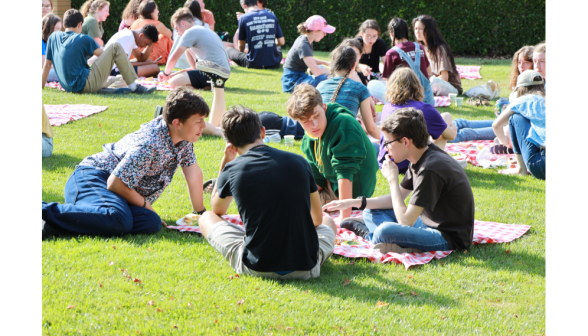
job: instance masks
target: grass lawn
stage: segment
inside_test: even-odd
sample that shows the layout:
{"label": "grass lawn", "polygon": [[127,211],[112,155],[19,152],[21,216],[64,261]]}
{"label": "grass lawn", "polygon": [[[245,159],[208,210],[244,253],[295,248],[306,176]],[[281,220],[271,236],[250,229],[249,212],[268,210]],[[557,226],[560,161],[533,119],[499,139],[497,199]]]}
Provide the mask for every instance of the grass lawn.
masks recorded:
{"label": "grass lawn", "polygon": [[[97,334],[124,335],[213,334],[343,334],[348,335],[427,334],[504,334],[531,335],[545,334],[545,182],[531,177],[505,176],[497,174],[495,169],[483,169],[469,165],[466,170],[476,201],[476,219],[500,222],[532,225],[531,230],[520,239],[508,244],[476,245],[466,252],[454,252],[449,257],[406,271],[402,265],[380,264],[334,256],[323,265],[320,278],[307,281],[280,282],[248,277],[230,278],[235,273],[224,259],[199,235],[164,229],[156,235],[141,235],[112,238],[81,236],[64,237],[43,241],[42,280],[43,333],[49,335]],[[107,111],[55,128],[54,155],[42,162],[43,201],[64,202],[63,190],[68,177],[82,158],[101,151],[104,143],[115,142],[152,118],[155,106],[164,104],[167,92],[160,91],[148,96],[79,95],[44,89],[43,104],[81,104],[108,105]],[[281,70],[261,70],[233,68],[226,92],[226,105],[242,104],[258,111],[272,111],[285,116],[285,104],[289,96],[281,92]],[[192,210],[182,172],[178,170],[173,181],[153,207],[169,225]],[[492,79],[502,86],[501,97],[508,97],[509,61],[473,59],[455,59],[458,65],[482,65],[482,80],[462,80],[464,91]],[[203,137],[193,146],[205,179],[216,177],[225,143],[220,138]],[[494,118],[493,107],[473,107],[464,103],[462,108],[439,108],[439,112],[451,112],[454,118],[483,119]],[[375,196],[389,194],[388,185],[379,171]],[[299,140],[294,147],[271,144],[281,149],[301,154]],[[201,92],[207,103],[212,104],[212,92]],[[210,199],[207,193],[204,204],[210,209]],[[238,213],[234,203],[228,213]],[[318,56],[326,59],[327,54],[316,52]]]}

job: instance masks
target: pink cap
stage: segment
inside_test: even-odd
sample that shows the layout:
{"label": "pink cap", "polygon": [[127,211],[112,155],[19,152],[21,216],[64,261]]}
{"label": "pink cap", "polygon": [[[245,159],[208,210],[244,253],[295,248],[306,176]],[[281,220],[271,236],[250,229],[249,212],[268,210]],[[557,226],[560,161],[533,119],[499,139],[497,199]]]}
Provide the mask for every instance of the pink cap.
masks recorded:
{"label": "pink cap", "polygon": [[336,28],[327,24],[327,22],[322,16],[318,15],[313,15],[307,19],[304,25],[308,30],[313,30],[311,31],[320,30],[326,33],[334,33]]}

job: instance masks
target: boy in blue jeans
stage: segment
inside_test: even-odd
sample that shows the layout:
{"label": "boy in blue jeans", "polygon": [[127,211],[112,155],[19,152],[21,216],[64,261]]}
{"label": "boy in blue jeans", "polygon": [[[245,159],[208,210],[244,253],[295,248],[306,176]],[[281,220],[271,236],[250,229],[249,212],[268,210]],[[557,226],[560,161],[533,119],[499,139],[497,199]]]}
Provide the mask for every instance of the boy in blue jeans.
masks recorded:
{"label": "boy in blue jeans", "polygon": [[[424,118],[421,112],[413,108],[402,108],[385,118],[381,127],[385,141],[384,146],[388,153],[381,171],[388,181],[392,194],[368,199],[362,196],[355,200],[346,200],[334,201],[324,206],[324,210],[341,210],[353,207],[363,210],[363,222],[356,219],[345,219],[340,226],[370,240],[383,253],[393,252],[402,253],[445,250],[469,249],[472,244],[474,225],[474,202],[472,190],[467,176],[456,160],[433,144],[427,145],[429,136]],[[411,162],[401,183],[398,183],[399,172],[395,162],[401,162],[406,160]],[[413,191],[407,207],[403,201]]]}
{"label": "boy in blue jeans", "polygon": [[103,152],[86,157],[75,169],[65,186],[65,204],[42,202],[43,238],[53,235],[60,231],[76,234],[119,235],[129,233],[154,233],[159,231],[163,222],[152,206],[171,182],[177,167],[181,166],[186,180],[193,209],[201,215],[204,211],[202,186],[204,177],[194,155],[193,143],[198,140],[205,126],[204,118],[209,115],[209,107],[201,96],[185,88],[177,88],[168,94],[162,115],[141,126],[140,130],[127,135],[117,142],[103,145]]}

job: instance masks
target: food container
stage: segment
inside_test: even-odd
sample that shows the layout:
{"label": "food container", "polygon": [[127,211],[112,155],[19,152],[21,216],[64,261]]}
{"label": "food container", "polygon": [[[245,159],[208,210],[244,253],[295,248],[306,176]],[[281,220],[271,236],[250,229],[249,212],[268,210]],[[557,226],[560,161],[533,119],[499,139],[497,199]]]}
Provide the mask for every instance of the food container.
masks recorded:
{"label": "food container", "polygon": [[457,96],[457,94],[455,93],[450,93],[448,94],[450,101],[450,103],[454,103],[455,99]]}
{"label": "food container", "polygon": [[287,146],[293,146],[294,144],[294,135],[285,135],[284,137],[286,147]]}
{"label": "food container", "polygon": [[456,107],[460,107],[463,106],[463,99],[465,98],[461,97],[456,97],[455,100],[455,105]]}

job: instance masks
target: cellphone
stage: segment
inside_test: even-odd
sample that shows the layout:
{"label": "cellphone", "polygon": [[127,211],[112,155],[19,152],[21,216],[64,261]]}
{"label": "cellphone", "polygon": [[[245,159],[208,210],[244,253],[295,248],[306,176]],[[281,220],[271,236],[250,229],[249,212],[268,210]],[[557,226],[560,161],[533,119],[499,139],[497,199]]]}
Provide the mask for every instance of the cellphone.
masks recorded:
{"label": "cellphone", "polygon": [[163,56],[159,56],[155,61],[155,62],[159,61],[162,57]]}

